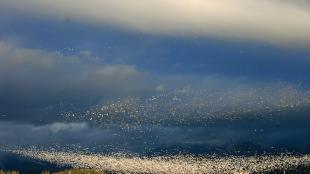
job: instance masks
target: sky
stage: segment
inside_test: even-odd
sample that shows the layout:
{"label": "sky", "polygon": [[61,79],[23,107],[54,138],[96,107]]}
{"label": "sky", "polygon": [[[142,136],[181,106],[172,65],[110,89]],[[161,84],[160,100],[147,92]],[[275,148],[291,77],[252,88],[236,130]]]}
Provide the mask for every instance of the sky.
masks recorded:
{"label": "sky", "polygon": [[[79,144],[95,147],[107,146],[141,153],[160,150],[175,151],[179,149],[200,153],[208,152],[213,149],[235,150],[248,144],[254,144],[261,149],[271,149],[275,146],[286,149],[302,152],[310,152],[309,130],[306,125],[310,120],[307,116],[310,108],[310,3],[305,0],[161,0],[154,1],[146,0],[91,0],[87,1],[79,0],[0,0],[0,145],[17,146],[15,145]],[[120,142],[126,145],[119,147]]]}

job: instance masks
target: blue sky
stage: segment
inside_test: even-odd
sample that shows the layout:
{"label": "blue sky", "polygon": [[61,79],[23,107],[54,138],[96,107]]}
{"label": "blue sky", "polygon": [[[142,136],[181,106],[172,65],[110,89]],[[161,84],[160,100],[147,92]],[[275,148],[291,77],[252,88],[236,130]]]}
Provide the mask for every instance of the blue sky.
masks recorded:
{"label": "blue sky", "polygon": [[[207,114],[224,115],[225,119],[232,116],[240,118],[245,113],[253,114],[256,119],[258,113],[269,114],[279,110],[284,111],[291,107],[293,111],[309,107],[310,63],[310,3],[302,0],[295,1],[291,0],[280,1],[276,0],[221,0],[217,1],[207,0],[159,0],[155,2],[146,0],[136,1],[127,0],[111,1],[92,0],[88,2],[81,0],[57,0],[53,1],[21,0],[0,0],[0,126],[17,127],[19,123],[22,131],[15,137],[24,136],[23,130],[32,127],[30,132],[35,133],[42,129],[48,133],[55,134],[56,140],[63,141],[63,137],[71,136],[76,130],[72,127],[77,126],[77,135],[81,130],[87,130],[90,140],[96,139],[101,130],[91,127],[90,117],[75,118],[69,121],[59,116],[67,113],[82,115],[93,111],[109,102],[124,103],[131,101],[128,97],[140,97],[152,100],[164,93],[176,96],[161,100],[158,111],[182,97],[181,107],[191,106],[185,111],[172,107],[176,113],[185,113],[184,118],[180,116],[167,121],[179,120],[180,124],[165,128],[171,131],[171,136],[181,131],[173,126],[184,126],[182,119],[190,121],[197,137],[186,134],[174,143],[177,144],[184,140],[193,141],[208,129],[195,127],[200,118],[204,122]],[[221,142],[240,134],[240,141],[248,138],[250,133],[245,128],[245,134],[235,133],[241,124],[224,131],[220,128],[216,128],[215,132],[222,132],[223,136],[217,140]],[[197,103],[200,92],[203,97],[201,103],[212,100],[211,106],[200,108]],[[188,118],[191,109],[199,111],[199,119],[194,116]],[[60,125],[65,134],[49,131]],[[296,134],[305,135],[309,130],[302,127]],[[113,124],[120,124],[131,119],[126,117],[118,120]],[[139,108],[147,108],[150,103],[140,102]],[[211,143],[213,136],[207,135],[205,144]],[[282,138],[285,131],[281,129],[278,137]],[[218,109],[231,114],[219,114]],[[157,127],[150,133],[156,135]],[[41,142],[33,138],[30,142]],[[72,121],[77,123],[61,125]],[[99,124],[106,121],[98,119]],[[162,122],[153,121],[161,126]],[[0,137],[9,138],[0,133]],[[80,141],[78,135],[74,141]],[[167,115],[172,113],[163,111]],[[287,119],[283,123],[286,127]],[[102,137],[97,140],[102,142]],[[11,143],[17,143],[15,139]],[[299,125],[304,125],[297,121]]]}

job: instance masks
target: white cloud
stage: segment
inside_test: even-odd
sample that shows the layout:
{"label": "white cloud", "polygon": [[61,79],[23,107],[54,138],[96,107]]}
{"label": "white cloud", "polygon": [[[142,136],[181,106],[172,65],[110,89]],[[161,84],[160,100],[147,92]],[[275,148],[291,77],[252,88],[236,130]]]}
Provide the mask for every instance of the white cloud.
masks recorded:
{"label": "white cloud", "polygon": [[287,0],[283,1],[277,0],[175,0],[158,0],[154,1],[148,0],[91,0],[87,1],[81,0],[55,0],[51,1],[45,0],[0,0],[0,7],[18,11],[23,14],[28,14],[40,17],[54,19],[62,19],[69,18],[75,21],[97,25],[111,25],[141,32],[172,35],[175,36],[203,36],[224,39],[228,38],[233,39],[246,39],[262,41],[283,45],[295,45],[308,46],[310,42],[310,6],[308,2],[304,1]]}
{"label": "white cloud", "polygon": [[52,123],[52,124],[41,126],[35,127],[34,130],[38,131],[42,131],[42,130],[46,131],[46,130],[50,131],[54,133],[57,133],[62,131],[75,132],[80,132],[84,130],[84,131],[88,129],[88,125],[85,123]]}

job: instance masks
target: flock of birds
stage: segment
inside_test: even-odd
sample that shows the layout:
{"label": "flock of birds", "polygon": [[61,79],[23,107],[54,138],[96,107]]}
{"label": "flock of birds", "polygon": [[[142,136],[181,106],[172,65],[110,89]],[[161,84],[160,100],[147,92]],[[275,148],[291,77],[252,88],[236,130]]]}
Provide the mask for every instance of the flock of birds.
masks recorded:
{"label": "flock of birds", "polygon": [[263,88],[245,88],[226,90],[199,90],[185,89],[166,92],[161,92],[156,95],[148,97],[129,97],[121,98],[115,101],[106,102],[92,107],[85,112],[74,113],[70,112],[65,112],[60,114],[69,121],[90,121],[98,123],[102,125],[117,124],[135,125],[148,124],[159,125],[172,124],[176,125],[197,124],[203,125],[218,120],[225,120],[232,121],[246,118],[257,119],[269,119],[278,113],[282,113],[288,111],[300,109],[310,105],[310,92],[300,90],[294,87],[282,87],[277,90],[273,90],[267,87]]}
{"label": "flock of birds", "polygon": [[[159,93],[149,97],[128,97],[104,103],[90,108],[85,112],[76,113],[70,112],[61,113],[68,121],[92,121],[103,126],[112,124],[125,125],[157,125],[174,124],[178,125],[205,124],[217,120],[225,120],[232,121],[254,116],[255,119],[272,117],[276,113],[300,109],[310,106],[310,92],[299,90],[293,87],[286,87],[276,90],[271,90],[267,88],[247,89],[242,88],[238,89],[218,91],[206,90],[197,90],[185,89]],[[204,156],[196,156],[184,155],[170,156],[144,157],[132,155],[112,154],[108,155],[94,152],[90,152],[86,153],[78,150],[40,150],[35,148],[23,149],[21,148],[7,151],[24,157],[48,162],[62,166],[68,166],[73,168],[92,169],[100,171],[107,171],[117,173],[124,173],[181,174],[197,174],[206,173],[223,174],[252,173],[265,173],[277,170],[287,170],[310,165],[310,155],[273,155],[251,156],[218,156],[214,155]]]}
{"label": "flock of birds", "polygon": [[107,155],[92,153],[86,153],[70,151],[41,150],[33,149],[16,149],[9,152],[28,158],[49,162],[64,167],[71,167],[77,169],[92,169],[98,171],[103,171],[117,173],[130,173],[134,174],[139,173],[162,174],[233,174],[242,173],[246,174],[255,173],[265,173],[278,170],[282,171],[289,170],[293,170],[301,166],[310,166],[310,156],[306,155],[302,156],[286,155],[252,156],[248,157],[232,156],[221,157],[215,156],[205,156],[201,157],[185,156],[146,157],[131,156],[121,155],[122,154]]}

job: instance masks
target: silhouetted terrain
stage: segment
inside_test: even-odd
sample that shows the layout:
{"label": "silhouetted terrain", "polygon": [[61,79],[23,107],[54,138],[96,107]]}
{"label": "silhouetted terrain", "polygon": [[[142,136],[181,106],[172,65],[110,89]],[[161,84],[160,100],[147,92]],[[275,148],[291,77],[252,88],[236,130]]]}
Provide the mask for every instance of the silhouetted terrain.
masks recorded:
{"label": "silhouetted terrain", "polygon": [[50,164],[46,162],[34,160],[27,158],[8,153],[0,152],[0,169],[2,169],[7,171],[11,171],[15,170],[20,171],[20,174],[40,174],[42,171],[47,170],[53,172],[64,170],[65,169],[52,164]]}

